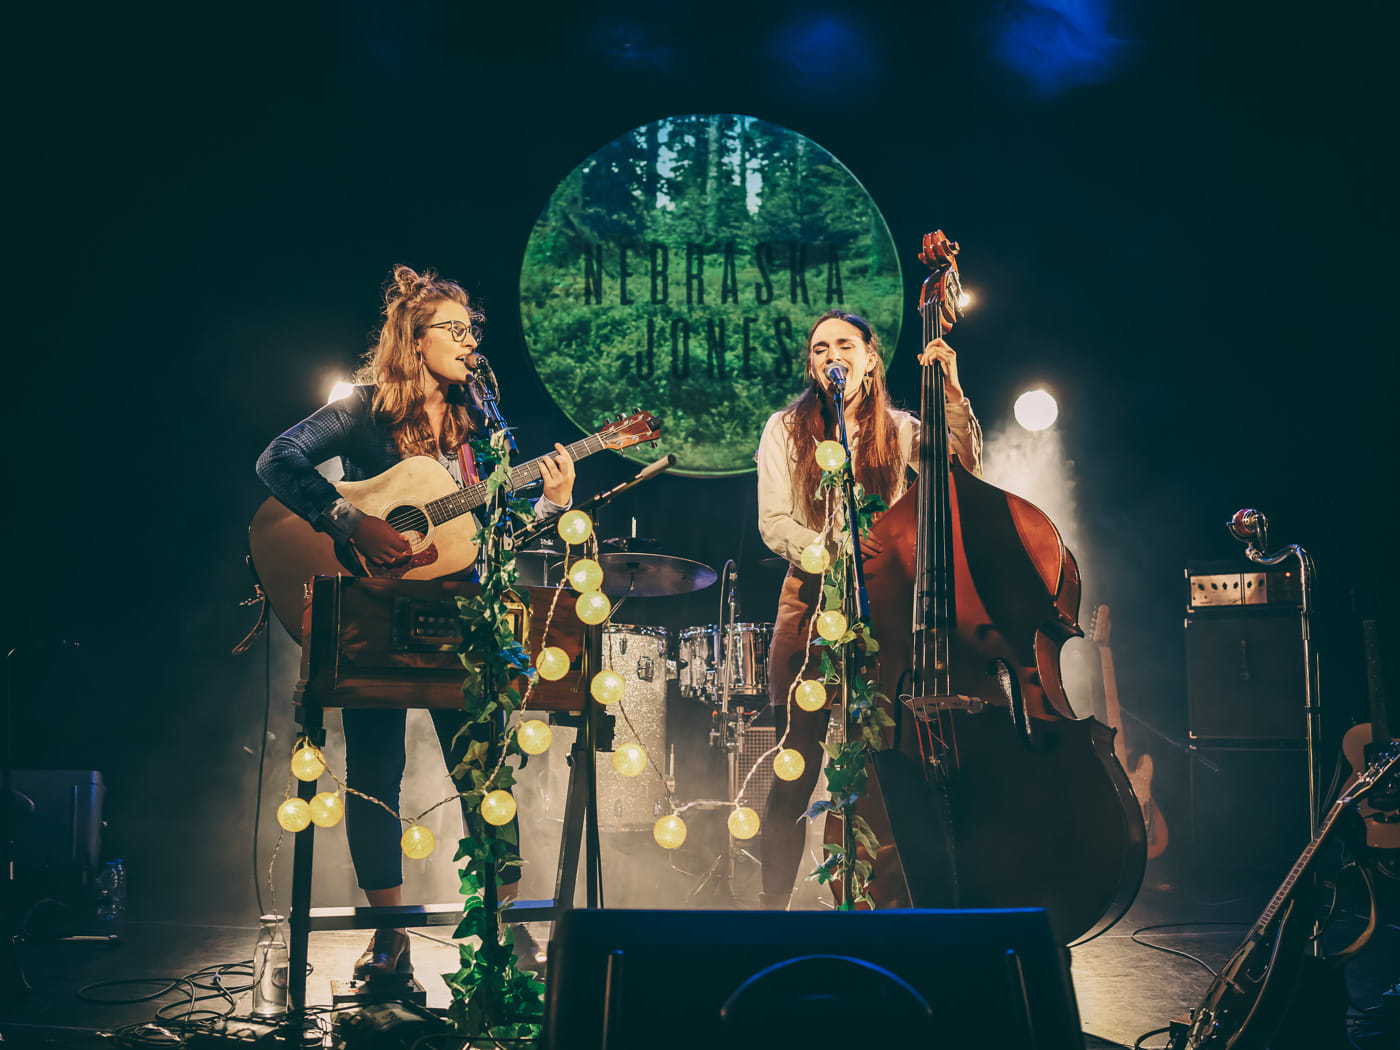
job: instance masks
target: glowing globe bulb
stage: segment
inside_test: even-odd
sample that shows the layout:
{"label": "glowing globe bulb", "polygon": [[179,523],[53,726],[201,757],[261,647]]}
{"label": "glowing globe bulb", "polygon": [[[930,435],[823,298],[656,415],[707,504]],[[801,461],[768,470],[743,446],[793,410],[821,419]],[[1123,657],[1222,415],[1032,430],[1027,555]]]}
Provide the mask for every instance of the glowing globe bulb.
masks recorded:
{"label": "glowing globe bulb", "polygon": [[786,748],[778,752],[774,759],[774,775],[779,779],[786,781],[793,781],[801,776],[805,768],[805,761],[800,753],[796,749]]}
{"label": "glowing globe bulb", "polygon": [[733,810],[729,816],[727,821],[729,833],[735,838],[743,840],[752,838],[758,832],[760,823],[759,818],[755,811],[748,807],[741,806]]}
{"label": "glowing globe bulb", "polygon": [[297,779],[306,782],[315,781],[326,770],[325,762],[319,749],[312,745],[307,745],[296,750],[291,759],[291,771]]}
{"label": "glowing globe bulb", "polygon": [[813,680],[804,680],[796,687],[794,699],[798,707],[805,711],[812,712],[825,707],[827,697],[825,686],[821,682]]}
{"label": "glowing globe bulb", "polygon": [[328,828],[333,826],[340,822],[344,815],[344,804],[339,794],[334,792],[321,792],[312,798],[309,803],[309,819],[319,827]]}
{"label": "glowing globe bulb", "polygon": [[603,570],[595,560],[589,559],[580,559],[572,564],[568,572],[568,582],[577,592],[597,591],[603,581]]}
{"label": "glowing globe bulb", "polygon": [[1013,411],[1018,424],[1028,431],[1037,431],[1047,429],[1057,420],[1058,408],[1055,398],[1044,390],[1033,390],[1023,393],[1014,404]]}
{"label": "glowing globe bulb", "polygon": [[535,660],[535,666],[541,678],[550,681],[556,681],[562,679],[569,672],[570,662],[568,655],[561,647],[547,646],[541,649]]}
{"label": "glowing globe bulb", "polygon": [[300,798],[288,798],[280,805],[277,811],[277,819],[282,828],[290,832],[299,832],[307,827],[311,820],[311,812],[308,803]]}
{"label": "glowing globe bulb", "polygon": [[824,471],[836,470],[846,463],[847,457],[844,449],[839,442],[832,440],[824,440],[817,445],[815,452],[815,457],[818,464]]}
{"label": "glowing globe bulb", "polygon": [[618,747],[614,753],[612,761],[614,767],[619,774],[626,777],[633,777],[642,773],[646,767],[647,759],[645,750],[638,743],[630,742]]}
{"label": "glowing globe bulb", "polygon": [[504,790],[496,790],[488,793],[483,797],[481,805],[481,815],[487,823],[496,826],[502,826],[509,823],[515,816],[517,809],[516,802],[511,794]]}
{"label": "glowing globe bulb", "polygon": [[686,826],[679,816],[673,814],[661,818],[656,821],[653,828],[653,836],[657,843],[665,849],[675,849],[682,845],[686,837]]}
{"label": "glowing globe bulb", "polygon": [[608,616],[611,611],[611,604],[609,599],[597,590],[581,593],[577,596],[575,610],[579,620],[587,625],[595,625],[603,622]]}
{"label": "glowing globe bulb", "polygon": [[616,703],[622,699],[625,691],[625,682],[621,675],[611,670],[603,670],[594,676],[590,684],[590,693],[599,703],[606,706]]}
{"label": "glowing globe bulb", "polygon": [[530,755],[536,755],[544,753],[550,746],[552,739],[552,732],[548,724],[538,719],[531,719],[521,723],[517,730],[516,739],[522,751]]}
{"label": "glowing globe bulb", "polygon": [[825,545],[819,542],[815,542],[802,550],[800,557],[800,565],[804,571],[815,575],[823,573],[830,567],[831,561],[830,554]]}
{"label": "glowing globe bulb", "polygon": [[405,831],[401,839],[401,847],[404,854],[412,859],[425,859],[432,853],[435,846],[435,839],[431,830],[423,825],[411,824]]}
{"label": "glowing globe bulb", "polygon": [[816,627],[818,634],[824,639],[830,642],[835,642],[845,635],[848,627],[846,616],[840,610],[828,610],[818,615]]}
{"label": "glowing globe bulb", "polygon": [[587,540],[592,533],[593,523],[586,513],[578,510],[570,510],[560,516],[558,527],[558,534],[567,543],[571,545],[581,544]]}

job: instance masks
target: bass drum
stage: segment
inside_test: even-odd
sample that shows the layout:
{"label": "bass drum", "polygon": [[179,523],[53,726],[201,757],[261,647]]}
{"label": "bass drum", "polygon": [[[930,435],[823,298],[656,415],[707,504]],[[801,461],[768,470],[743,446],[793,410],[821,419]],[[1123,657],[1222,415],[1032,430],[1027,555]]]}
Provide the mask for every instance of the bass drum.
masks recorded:
{"label": "bass drum", "polygon": [[663,628],[616,624],[605,627],[602,652],[604,665],[624,678],[625,688],[622,700],[606,709],[615,717],[614,748],[635,741],[647,752],[647,767],[639,776],[623,777],[614,767],[611,754],[600,753],[597,764],[598,814],[600,830],[650,830],[658,817],[669,811],[663,777],[666,763],[666,737],[667,631]]}

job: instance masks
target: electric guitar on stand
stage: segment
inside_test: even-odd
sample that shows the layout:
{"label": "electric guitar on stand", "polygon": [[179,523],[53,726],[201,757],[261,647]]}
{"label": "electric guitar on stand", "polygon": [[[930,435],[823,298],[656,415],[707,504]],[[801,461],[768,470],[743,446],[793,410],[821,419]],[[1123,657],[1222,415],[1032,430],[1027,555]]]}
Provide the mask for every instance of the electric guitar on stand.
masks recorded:
{"label": "electric guitar on stand", "polygon": [[[413,556],[407,565],[385,568],[366,565],[354,550],[319,531],[275,498],[264,501],[249,526],[249,549],[261,588],[274,613],[297,642],[301,641],[303,612],[309,600],[309,581],[316,576],[352,575],[414,580],[436,580],[471,567],[477,557],[479,522],[472,513],[489,501],[486,480],[460,488],[447,469],[431,457],[417,456],[405,459],[373,479],[335,484],[339,493],[360,511],[384,519],[410,541]],[[566,451],[575,462],[604,449],[621,450],[655,438],[661,427],[660,421],[643,411],[609,424],[597,433],[567,446]],[[516,490],[541,478],[540,458],[513,467],[508,488]]]}
{"label": "electric guitar on stand", "polygon": [[1116,756],[1126,772],[1141,809],[1147,833],[1147,859],[1152,860],[1161,856],[1168,844],[1168,831],[1165,818],[1151,794],[1154,766],[1151,754],[1140,752],[1130,766],[1125,725],[1123,720],[1116,687],[1116,677],[1110,647],[1111,623],[1109,604],[1104,603],[1095,609],[1090,631],[1092,641],[1099,651],[1107,723],[1116,730],[1115,743]]}

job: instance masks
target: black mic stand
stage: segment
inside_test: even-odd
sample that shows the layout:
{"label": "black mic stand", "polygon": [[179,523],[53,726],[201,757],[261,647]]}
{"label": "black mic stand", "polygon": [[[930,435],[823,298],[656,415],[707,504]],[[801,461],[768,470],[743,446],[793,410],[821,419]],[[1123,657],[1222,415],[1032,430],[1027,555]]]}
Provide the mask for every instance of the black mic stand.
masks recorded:
{"label": "black mic stand", "polygon": [[518,448],[511,429],[507,425],[499,407],[498,390],[494,375],[488,362],[483,355],[477,354],[478,368],[473,380],[473,384],[479,396],[479,403],[485,415],[489,433],[496,432],[503,433],[507,446],[513,454],[518,454]]}

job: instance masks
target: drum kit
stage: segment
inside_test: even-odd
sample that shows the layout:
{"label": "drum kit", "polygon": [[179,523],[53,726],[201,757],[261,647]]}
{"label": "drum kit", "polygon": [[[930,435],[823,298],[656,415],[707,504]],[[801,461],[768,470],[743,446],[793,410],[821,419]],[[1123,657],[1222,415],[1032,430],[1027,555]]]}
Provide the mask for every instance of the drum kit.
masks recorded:
{"label": "drum kit", "polygon": [[[768,658],[772,624],[737,622],[737,573],[731,560],[720,573],[704,563],[654,551],[658,541],[635,536],[605,540],[597,560],[603,571],[602,592],[615,600],[614,615],[626,598],[680,595],[701,590],[726,576],[729,588],[719,622],[669,631],[663,627],[608,622],[604,629],[604,664],[624,677],[625,689],[614,736],[615,748],[631,741],[641,745],[658,768],[638,777],[622,777],[609,762],[598,763],[599,826],[606,830],[649,831],[657,817],[670,811],[667,796],[674,787],[674,755],[663,769],[659,763],[666,753],[666,695],[668,683],[675,679],[681,698],[709,705],[712,711],[709,745],[726,756],[728,799],[688,803],[728,808],[740,802],[761,811],[773,779],[749,771],[773,743],[774,729],[751,724],[768,703]],[[534,586],[560,586],[565,562],[561,550],[546,548],[516,552],[516,566],[522,583]],[[696,892],[711,881],[726,883],[733,875],[734,848],[730,848],[704,876]],[[742,801],[736,796],[748,781]]]}

